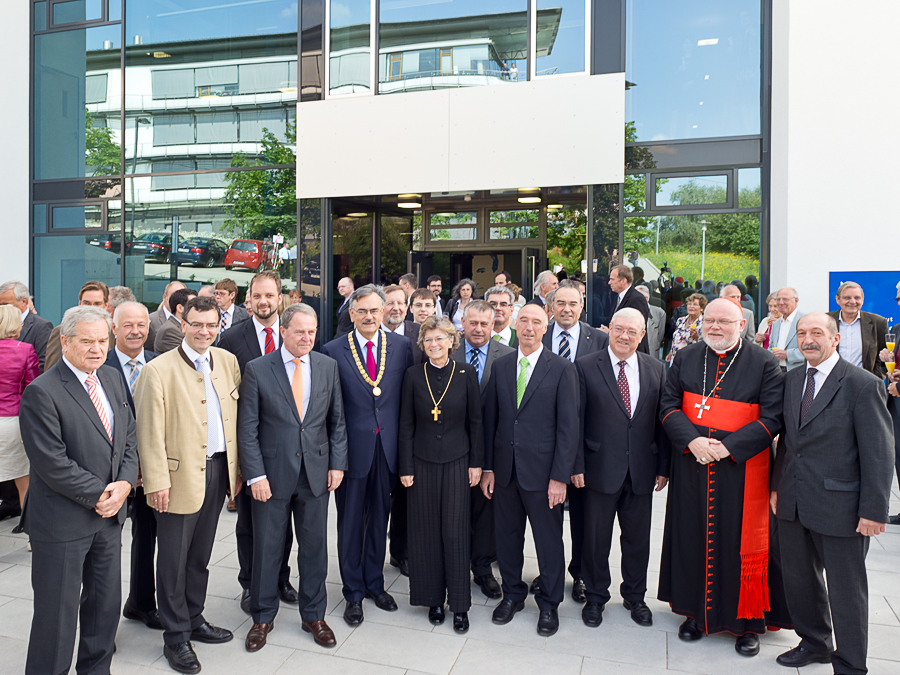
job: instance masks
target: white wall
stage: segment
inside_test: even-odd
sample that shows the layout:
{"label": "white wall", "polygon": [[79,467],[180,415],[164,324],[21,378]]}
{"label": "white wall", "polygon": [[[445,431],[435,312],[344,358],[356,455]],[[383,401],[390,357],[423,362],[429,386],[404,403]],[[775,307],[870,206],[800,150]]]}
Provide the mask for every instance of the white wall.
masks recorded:
{"label": "white wall", "polygon": [[4,63],[3,78],[3,103],[0,107],[0,128],[3,134],[3,158],[0,162],[0,203],[3,207],[0,223],[0,282],[14,279],[28,284],[29,264],[29,118],[29,46],[31,2],[3,2],[3,18],[0,22],[0,63]]}
{"label": "white wall", "polygon": [[871,0],[853,8],[838,0],[775,0],[773,23],[772,211],[772,290],[788,284],[798,289],[802,311],[826,310],[829,302],[828,279],[829,271],[900,270],[900,218],[898,208],[900,189],[894,167],[900,152],[900,89],[897,68],[900,63],[900,42],[895,34],[900,21],[900,4],[894,0]]}

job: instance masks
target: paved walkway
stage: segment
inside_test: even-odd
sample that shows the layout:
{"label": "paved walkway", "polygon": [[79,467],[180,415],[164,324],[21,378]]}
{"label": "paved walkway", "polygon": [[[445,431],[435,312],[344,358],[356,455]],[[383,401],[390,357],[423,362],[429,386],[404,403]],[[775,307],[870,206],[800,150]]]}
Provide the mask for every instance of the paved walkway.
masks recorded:
{"label": "paved walkway", "polygon": [[[576,675],[658,675],[664,671],[716,675],[785,674],[790,671],[776,664],[775,657],[798,642],[792,630],[763,635],[760,655],[750,659],[735,654],[731,638],[714,637],[686,645],[677,638],[678,619],[655,597],[665,504],[665,492],[655,496],[653,546],[650,568],[648,602],[655,615],[652,629],[634,625],[616,593],[620,577],[613,567],[613,596],[599,629],[586,628],[580,618],[581,607],[568,596],[560,608],[560,630],[553,638],[542,638],[536,634],[537,608],[532,598],[510,624],[497,627],[490,622],[491,606],[474,584],[470,631],[465,637],[454,634],[450,620],[436,628],[427,622],[427,609],[408,606],[408,582],[393,567],[385,566],[386,583],[401,607],[396,613],[380,612],[371,601],[364,601],[365,623],[352,630],[342,620],[343,603],[337,562],[334,505],[331,501],[328,581],[329,621],[339,643],[334,649],[319,648],[301,628],[297,608],[283,604],[267,646],[257,654],[246,653],[243,642],[252,621],[239,608],[234,526],[235,515],[223,511],[212,557],[206,619],[235,631],[235,640],[225,645],[195,644],[205,674],[248,673],[255,675],[413,675],[419,673],[463,675],[531,674]],[[870,596],[869,670],[874,675],[900,674],[900,526],[888,526],[888,532],[874,539],[868,557]],[[0,523],[0,648],[3,674],[22,673],[32,614],[30,559],[24,535],[9,534],[17,519]],[[112,671],[115,675],[148,675],[171,671],[162,655],[162,635],[135,622],[121,619]],[[123,539],[123,600],[127,593],[130,527],[127,522]],[[530,580],[537,572],[537,560],[529,537],[524,577]],[[803,668],[803,675],[831,674],[831,667],[817,664]],[[900,494],[894,482],[891,513],[900,512]],[[619,560],[615,549],[611,560]]]}

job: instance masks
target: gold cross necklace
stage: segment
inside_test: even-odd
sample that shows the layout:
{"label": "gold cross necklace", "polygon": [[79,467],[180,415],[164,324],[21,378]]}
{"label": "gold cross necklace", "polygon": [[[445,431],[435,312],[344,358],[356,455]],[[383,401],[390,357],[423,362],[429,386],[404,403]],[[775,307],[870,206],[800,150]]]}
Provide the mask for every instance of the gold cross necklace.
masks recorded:
{"label": "gold cross necklace", "polygon": [[442,411],[440,410],[439,406],[449,390],[455,370],[455,368],[451,366],[451,374],[445,389],[439,400],[435,401],[428,377],[427,366],[427,362],[425,365],[424,363],[426,384],[432,401],[434,405],[433,409],[430,411],[433,416],[435,422],[437,422]]}

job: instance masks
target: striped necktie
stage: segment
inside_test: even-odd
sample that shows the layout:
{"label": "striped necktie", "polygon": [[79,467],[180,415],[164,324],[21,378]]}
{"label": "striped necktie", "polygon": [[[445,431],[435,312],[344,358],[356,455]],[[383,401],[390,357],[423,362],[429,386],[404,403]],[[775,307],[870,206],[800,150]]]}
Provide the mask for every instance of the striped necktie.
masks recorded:
{"label": "striped necktie", "polygon": [[475,348],[471,349],[469,364],[473,366],[480,382],[481,378],[481,374],[479,354],[479,350]]}
{"label": "striped necktie", "polygon": [[110,441],[112,442],[112,430],[105,406],[103,404],[99,391],[99,385],[96,374],[93,374],[87,377],[86,382],[90,399],[96,410],[103,426]]}
{"label": "striped necktie", "polygon": [[570,334],[566,331],[564,331],[560,334],[559,349],[558,355],[568,360],[570,359],[571,355],[570,343],[569,342]]}
{"label": "striped necktie", "polygon": [[273,334],[274,335],[273,329],[267,326],[264,330],[266,336],[264,346],[264,354],[268,354],[276,350]]}
{"label": "striped necktie", "polygon": [[520,405],[527,385],[527,371],[528,361],[527,357],[523,357],[519,362],[520,368],[516,384],[517,409]]}
{"label": "striped necktie", "polygon": [[128,381],[128,385],[132,396],[134,396],[137,378],[140,372],[141,364],[137,359],[132,359],[127,362],[127,364],[131,369]]}

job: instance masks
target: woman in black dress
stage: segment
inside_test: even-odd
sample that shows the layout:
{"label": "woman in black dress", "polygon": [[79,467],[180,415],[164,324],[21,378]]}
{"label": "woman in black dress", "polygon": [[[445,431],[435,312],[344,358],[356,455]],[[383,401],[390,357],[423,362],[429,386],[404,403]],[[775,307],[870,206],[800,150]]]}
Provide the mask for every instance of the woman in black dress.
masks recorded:
{"label": "woman in black dress", "polygon": [[467,613],[471,604],[469,523],[470,519],[470,487],[479,484],[483,459],[483,432],[479,385],[474,366],[451,359],[459,341],[457,332],[449,320],[432,316],[421,323],[418,343],[429,360],[406,371],[402,393],[399,438],[399,455],[401,483],[408,488],[408,530],[410,605],[429,607],[428,620],[435,625],[443,623],[445,598],[454,618],[454,630],[463,634],[470,628]]}

